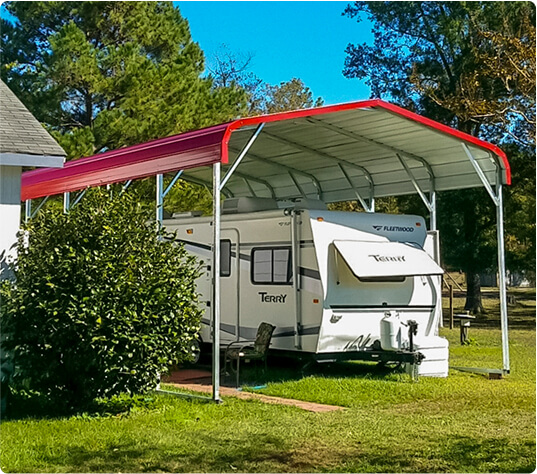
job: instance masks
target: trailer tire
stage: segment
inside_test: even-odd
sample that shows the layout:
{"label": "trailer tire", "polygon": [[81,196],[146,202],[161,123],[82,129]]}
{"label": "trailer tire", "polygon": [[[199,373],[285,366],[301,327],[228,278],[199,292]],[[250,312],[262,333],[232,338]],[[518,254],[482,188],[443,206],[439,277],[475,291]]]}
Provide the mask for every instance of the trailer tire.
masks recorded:
{"label": "trailer tire", "polygon": [[377,367],[382,370],[386,370],[395,371],[402,370],[402,367],[403,363],[399,361],[382,361],[378,362]]}
{"label": "trailer tire", "polygon": [[200,362],[202,355],[202,342],[200,338],[196,338],[192,341],[190,351],[190,354],[191,358],[188,362],[189,365],[198,365]]}

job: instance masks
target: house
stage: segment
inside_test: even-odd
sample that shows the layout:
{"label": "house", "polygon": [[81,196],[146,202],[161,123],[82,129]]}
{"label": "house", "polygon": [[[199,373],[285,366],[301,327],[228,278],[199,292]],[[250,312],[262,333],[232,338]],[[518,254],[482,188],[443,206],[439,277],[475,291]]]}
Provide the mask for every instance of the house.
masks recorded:
{"label": "house", "polygon": [[2,224],[0,235],[0,254],[5,251],[6,255],[10,253],[10,249],[16,241],[16,235],[19,229],[21,214],[21,175],[23,167],[63,167],[66,153],[2,80],[0,82],[0,216]]}

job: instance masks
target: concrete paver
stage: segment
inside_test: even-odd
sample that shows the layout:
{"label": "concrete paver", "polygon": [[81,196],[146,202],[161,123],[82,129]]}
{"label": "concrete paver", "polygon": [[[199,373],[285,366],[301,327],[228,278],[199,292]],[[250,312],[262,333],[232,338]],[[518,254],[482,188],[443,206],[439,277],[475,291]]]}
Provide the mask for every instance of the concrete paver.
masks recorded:
{"label": "concrete paver", "polygon": [[[292,406],[308,411],[320,413],[344,410],[344,407],[321,404],[277,397],[256,393],[242,391],[232,387],[220,386],[220,394],[223,396],[231,396],[242,399],[254,399],[265,403]],[[211,373],[206,371],[191,369],[186,369],[174,372],[162,380],[165,383],[169,383],[179,388],[197,392],[212,393],[211,377]]]}

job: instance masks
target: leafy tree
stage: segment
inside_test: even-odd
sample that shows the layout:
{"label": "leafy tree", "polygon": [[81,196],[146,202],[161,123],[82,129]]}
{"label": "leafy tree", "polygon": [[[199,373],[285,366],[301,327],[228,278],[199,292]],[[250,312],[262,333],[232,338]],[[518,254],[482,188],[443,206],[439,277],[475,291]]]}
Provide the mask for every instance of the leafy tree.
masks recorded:
{"label": "leafy tree", "polygon": [[515,185],[505,188],[505,214],[507,218],[509,229],[506,239],[506,246],[507,268],[513,271],[518,271],[526,274],[530,280],[535,279],[536,231],[535,217],[536,213],[536,185],[535,181],[536,171],[535,150],[525,147],[520,147],[511,143],[504,147],[509,157],[512,171],[512,179]]}
{"label": "leafy tree", "polygon": [[[217,83],[210,77],[203,78],[204,57],[199,45],[192,40],[187,22],[170,2],[121,2],[7,2],[5,7],[16,19],[15,23],[2,19],[2,45],[3,64],[0,68],[2,77],[38,119],[43,122],[66,151],[69,159],[77,158],[227,121],[244,114],[247,109],[247,92],[228,81]],[[212,204],[203,187],[181,181],[170,192],[166,200],[166,208],[171,211],[179,211],[194,205],[208,211]],[[154,179],[134,184],[145,201],[154,204],[155,188]]]}
{"label": "leafy tree", "polygon": [[83,204],[77,206],[68,214],[48,209],[27,224],[18,242],[18,259],[13,265],[15,280],[1,282],[1,320],[4,348],[12,354],[15,367],[10,383],[12,387],[36,391],[56,402],[79,408],[96,397],[107,397],[123,392],[138,393],[155,388],[158,373],[165,372],[171,364],[187,360],[200,325],[201,312],[198,308],[195,281],[199,273],[199,264],[161,230],[156,238],[154,225],[147,222],[153,216],[141,207],[131,192],[111,200],[108,193],[98,188],[86,193]]}
{"label": "leafy tree", "polygon": [[301,79],[296,78],[282,82],[278,86],[265,83],[249,70],[254,58],[254,53],[236,53],[230,50],[224,44],[219,51],[215,53],[209,66],[209,70],[216,86],[221,87],[235,86],[244,89],[248,95],[248,110],[247,115],[251,116],[295,110],[322,106],[324,102],[322,98],[314,99],[312,91],[304,83]]}
{"label": "leafy tree", "polygon": [[274,113],[322,106],[324,101],[320,98],[314,100],[312,91],[304,83],[301,79],[294,78],[289,81],[282,82],[278,85],[267,85],[267,96],[265,102],[262,106],[262,113]]}
{"label": "leafy tree", "polygon": [[220,48],[210,59],[207,67],[216,87],[237,87],[244,90],[247,94],[248,100],[246,115],[250,116],[262,113],[262,105],[265,100],[267,84],[266,84],[250,70],[255,54],[250,52],[246,53],[240,52],[233,52],[224,44]]}
{"label": "leafy tree", "polygon": [[[517,141],[534,147],[535,130],[535,8],[530,2],[356,2],[347,6],[345,14],[358,20],[365,13],[373,23],[374,45],[348,45],[344,73],[349,78],[366,78],[374,96],[383,97],[468,133],[498,142],[504,142],[516,134]],[[439,225],[441,232],[450,237],[443,239],[446,263],[466,270],[468,286],[466,308],[476,312],[481,312],[479,272],[494,266],[494,259],[488,249],[492,240],[490,209],[484,203],[488,198],[480,189],[451,194],[439,200]],[[536,175],[530,175],[533,158],[521,163],[521,174],[534,181]],[[507,221],[508,242],[517,225]],[[475,213],[477,204],[486,206],[482,213]],[[532,215],[524,219],[526,227],[531,226]],[[452,225],[462,226],[454,233]]]}
{"label": "leafy tree", "polygon": [[192,41],[187,22],[170,2],[8,2],[5,7],[16,19],[15,24],[2,19],[2,77],[40,121],[56,132],[55,136],[72,158],[133,144],[226,121],[239,115],[245,110],[245,93],[238,88],[214,87],[211,78],[201,78],[204,68],[204,56],[197,43]]}

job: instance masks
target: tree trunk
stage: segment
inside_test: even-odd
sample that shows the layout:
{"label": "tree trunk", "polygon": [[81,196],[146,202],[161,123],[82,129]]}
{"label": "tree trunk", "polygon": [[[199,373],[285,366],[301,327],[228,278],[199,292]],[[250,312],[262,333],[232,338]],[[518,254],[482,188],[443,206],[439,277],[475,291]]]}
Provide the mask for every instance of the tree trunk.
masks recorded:
{"label": "tree trunk", "polygon": [[484,313],[484,309],[482,304],[481,287],[480,277],[479,273],[472,271],[467,271],[466,274],[467,290],[466,301],[464,309],[468,311],[472,314],[480,314]]}

